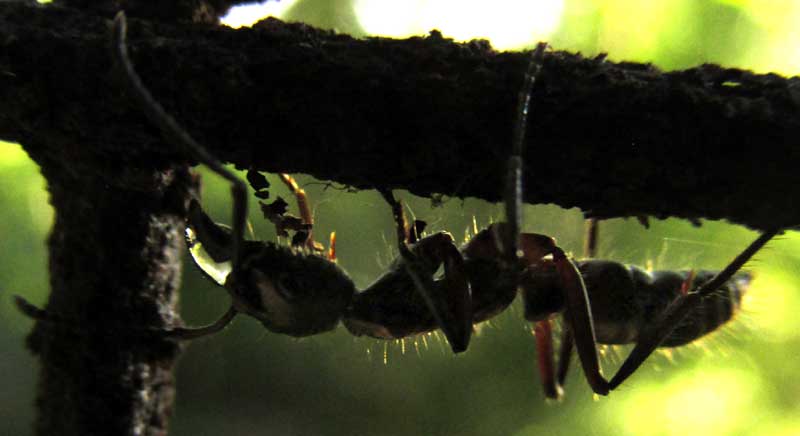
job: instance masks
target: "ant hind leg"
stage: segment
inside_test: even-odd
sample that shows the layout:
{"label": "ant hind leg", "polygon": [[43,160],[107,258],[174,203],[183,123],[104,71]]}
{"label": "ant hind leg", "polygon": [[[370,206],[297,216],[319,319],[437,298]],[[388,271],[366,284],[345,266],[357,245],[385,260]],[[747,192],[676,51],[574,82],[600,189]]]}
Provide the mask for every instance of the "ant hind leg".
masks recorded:
{"label": "ant hind leg", "polygon": [[597,218],[587,218],[585,221],[585,234],[583,252],[584,259],[592,259],[597,257],[597,251],[599,228],[599,223]]}
{"label": "ant hind leg", "polygon": [[683,294],[674,300],[651,327],[642,332],[636,345],[610,382],[610,389],[614,389],[631,376],[652,353],[675,329],[688,314],[702,303],[703,299],[713,293],[736,274],[746,262],[762,248],[773,237],[778,234],[781,230],[771,230],[763,233],[730,262],[727,266],[709,281],[705,283],[697,290]]}

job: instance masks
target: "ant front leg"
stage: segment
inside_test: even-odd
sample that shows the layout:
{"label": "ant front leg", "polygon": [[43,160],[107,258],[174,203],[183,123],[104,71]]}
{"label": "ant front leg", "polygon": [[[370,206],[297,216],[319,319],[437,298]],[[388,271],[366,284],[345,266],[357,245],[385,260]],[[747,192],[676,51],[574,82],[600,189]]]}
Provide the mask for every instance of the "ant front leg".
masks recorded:
{"label": "ant front leg", "polygon": [[[123,72],[122,79],[147,117],[160,129],[165,137],[185,151],[188,155],[204,164],[220,176],[230,182],[233,205],[232,209],[231,252],[231,272],[227,280],[233,282],[240,278],[244,244],[244,234],[247,212],[247,189],[245,184],[188,134],[163,108],[144,85],[129,59],[126,43],[127,22],[124,12],[120,11],[114,19],[112,30],[112,52],[116,62]],[[213,333],[223,329],[235,316],[236,310],[233,305],[216,323],[197,329],[176,329],[173,334],[168,330],[166,335],[178,339],[191,339]]]}
{"label": "ant front leg", "polygon": [[653,325],[641,333],[634,348],[610,382],[609,389],[614,389],[631,376],[652,353],[679,325],[688,314],[700,306],[704,299],[716,291],[735,275],[742,267],[756,253],[770,240],[781,231],[772,230],[763,233],[737,256],[719,273],[695,291],[681,295],[672,302]]}
{"label": "ant front leg", "polygon": [[[569,370],[574,343],[574,339],[571,327],[567,322],[562,325],[561,339],[558,356],[558,368],[556,376],[557,384],[552,387],[546,388],[546,392],[558,392],[556,396],[547,396],[553,398],[558,398],[563,391],[563,387]],[[587,218],[585,221],[585,234],[583,252],[583,258],[586,259],[596,258],[599,233],[599,221],[595,218]]]}
{"label": "ant front leg", "polygon": [[[146,335],[155,334],[161,338],[175,340],[188,340],[195,339],[216,333],[224,329],[239,312],[232,306],[222,317],[215,322],[206,326],[195,328],[173,328],[169,329],[149,328],[139,329],[126,326],[120,329],[125,333],[133,332],[136,334]],[[52,313],[38,307],[29,302],[21,296],[15,295],[14,300],[16,306],[23,314],[37,321],[56,325],[77,331],[82,331],[85,329],[71,320]]]}
{"label": "ant front leg", "polygon": [[130,90],[146,115],[162,132],[166,137],[184,150],[190,155],[207,166],[214,172],[231,183],[231,191],[233,203],[232,221],[233,271],[235,274],[241,265],[240,258],[242,254],[247,211],[247,189],[244,183],[201,145],[192,138],[163,108],[144,85],[134,68],[127,53],[126,38],[127,24],[124,12],[120,11],[114,19],[112,31],[112,44],[114,57],[123,72],[123,80]]}
{"label": "ant front leg", "polygon": [[[585,284],[575,263],[558,247],[554,247],[552,251],[553,261],[545,260],[526,271],[521,284],[524,290],[526,318],[535,322],[535,329],[540,373],[546,395],[551,398],[559,398],[563,391],[562,387],[567,371],[573,344],[577,350],[583,371],[592,390],[597,394],[606,395],[609,390],[608,383],[601,374],[596,345],[597,343],[591,309]],[[559,353],[559,364],[557,373],[553,361],[553,351],[550,315],[564,309],[564,335]]]}
{"label": "ant front leg", "polygon": [[587,218],[585,221],[585,232],[583,252],[583,258],[597,258],[597,249],[599,233],[599,223],[597,218]]}
{"label": "ant front leg", "polygon": [[[415,288],[426,304],[437,324],[442,330],[455,353],[464,351],[468,346],[472,330],[472,312],[471,291],[464,264],[464,259],[449,234],[444,233],[432,243],[430,239],[422,239],[411,249],[408,244],[409,236],[409,227],[404,214],[402,204],[388,191],[380,192],[392,209],[395,221],[399,250],[406,271],[411,278]],[[435,282],[433,276],[438,266],[444,263],[444,279]]]}
{"label": "ant front leg", "polygon": [[[557,249],[553,256],[558,276],[564,291],[566,307],[564,314],[564,318],[569,330],[568,336],[575,345],[583,371],[592,390],[599,395],[607,395],[610,389],[608,382],[601,374],[597,349],[597,344],[591,308],[586,287],[580,272],[575,264],[571,259],[567,258],[561,249]],[[558,372],[566,377],[566,367]],[[571,348],[572,343],[561,345]],[[562,356],[567,351],[562,349]]]}
{"label": "ant front leg", "polygon": [[225,314],[213,323],[202,327],[188,328],[179,327],[162,330],[159,332],[165,339],[182,340],[191,340],[211,335],[222,331],[235,317],[240,312],[232,305]]}

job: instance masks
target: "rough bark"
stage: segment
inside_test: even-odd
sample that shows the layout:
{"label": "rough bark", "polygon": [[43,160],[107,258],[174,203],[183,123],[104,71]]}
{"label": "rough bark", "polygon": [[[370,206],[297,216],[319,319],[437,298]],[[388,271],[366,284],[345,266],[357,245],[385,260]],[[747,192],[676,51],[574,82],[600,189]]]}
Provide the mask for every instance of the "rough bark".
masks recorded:
{"label": "rough bark", "polygon": [[172,0],[155,2],[143,0],[56,0],[57,4],[89,12],[112,17],[118,10],[125,10],[128,15],[150,20],[156,20],[170,22],[188,22],[212,24],[218,23],[218,18],[226,13],[233,5],[246,2],[246,0]]}
{"label": "rough bark", "polygon": [[[306,173],[359,188],[406,188],[419,195],[472,196],[498,202],[504,162],[508,152],[513,110],[527,54],[494,52],[485,42],[456,44],[435,33],[426,38],[357,40],[301,25],[268,20],[250,29],[235,30],[207,25],[179,25],[131,20],[132,57],[145,81],[162,102],[215,155],[242,168]],[[647,64],[613,63],[555,50],[546,56],[542,76],[535,89],[527,142],[525,200],[530,203],[554,203],[603,217],[636,215],[724,218],[756,228],[793,226],[800,222],[800,206],[784,189],[798,182],[798,80],[709,65],[666,74]],[[95,16],[68,9],[2,6],[0,12],[3,114],[0,118],[0,138],[29,144],[35,142],[70,151],[78,168],[168,167],[185,159],[172,147],[164,147],[159,136],[115,81],[107,51],[109,16]]]}
{"label": "rough bark", "polygon": [[190,183],[187,168],[170,171],[139,170],[120,174],[117,180],[125,180],[125,189],[93,174],[68,173],[69,161],[52,161],[49,156],[33,152],[32,157],[39,163],[46,178],[56,216],[49,242],[51,295],[46,309],[60,318],[59,323],[39,322],[28,339],[28,347],[40,357],[42,363],[36,402],[39,413],[35,426],[38,435],[166,434],[174,396],[173,369],[178,350],[177,345],[148,333],[148,327],[160,328],[177,323],[175,308],[179,283],[183,219]]}
{"label": "rough bark", "polygon": [[[180,324],[176,309],[186,204],[194,184],[186,165],[162,166],[128,166],[107,168],[98,159],[87,165],[82,159],[90,154],[74,153],[84,145],[97,146],[92,142],[70,143],[70,139],[56,140],[47,135],[26,136],[21,142],[47,179],[51,202],[55,210],[55,221],[49,240],[49,263],[51,292],[46,310],[57,318],[57,322],[38,322],[28,338],[28,348],[40,358],[41,364],[36,400],[38,416],[33,428],[38,435],[162,435],[167,433],[174,400],[174,367],[180,349],[176,343],[163,340],[149,330]],[[3,60],[0,64],[1,87],[3,95],[18,91],[15,74],[9,69],[5,50],[0,50]],[[4,101],[0,116],[4,121],[16,116],[16,102]],[[57,100],[63,96],[61,89],[49,88],[41,91]],[[39,72],[53,78],[59,73],[43,65]],[[46,117],[55,113],[40,105],[37,110]],[[40,9],[35,6],[18,11],[37,12],[56,9]],[[35,55],[32,46],[22,53]],[[4,33],[9,27],[2,23],[0,33]],[[114,144],[97,148],[114,149]]]}

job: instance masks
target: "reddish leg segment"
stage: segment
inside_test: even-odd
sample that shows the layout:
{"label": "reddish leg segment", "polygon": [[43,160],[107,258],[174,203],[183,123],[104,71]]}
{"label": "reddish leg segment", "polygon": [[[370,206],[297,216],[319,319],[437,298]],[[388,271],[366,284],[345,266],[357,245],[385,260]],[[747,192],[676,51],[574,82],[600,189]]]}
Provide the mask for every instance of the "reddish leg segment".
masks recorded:
{"label": "reddish leg segment", "polygon": [[580,361],[585,375],[589,384],[594,392],[601,395],[607,395],[609,388],[608,383],[601,374],[596,346],[596,340],[590,303],[582,277],[576,266],[559,248],[554,254],[554,259],[560,280],[565,293],[566,305],[564,316],[566,323],[570,326]]}
{"label": "reddish leg segment", "polygon": [[552,338],[552,327],[550,318],[536,322],[534,329],[537,346],[537,355],[538,367],[542,383],[546,397],[556,399],[561,397],[563,393],[560,383],[556,379],[554,365],[554,354]]}
{"label": "reddish leg segment", "polygon": [[324,250],[322,245],[313,239],[313,215],[311,211],[305,191],[301,188],[299,186],[293,177],[284,173],[279,173],[280,178],[292,192],[296,200],[303,225],[307,226],[307,236],[304,245],[311,251],[319,253]]}

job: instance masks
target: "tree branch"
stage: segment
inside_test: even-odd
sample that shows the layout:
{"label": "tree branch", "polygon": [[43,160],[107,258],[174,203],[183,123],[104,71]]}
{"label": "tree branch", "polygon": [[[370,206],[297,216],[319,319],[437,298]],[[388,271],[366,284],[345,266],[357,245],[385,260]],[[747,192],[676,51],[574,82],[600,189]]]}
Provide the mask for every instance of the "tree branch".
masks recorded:
{"label": "tree branch", "polygon": [[[360,40],[270,18],[251,29],[234,30],[210,25],[180,25],[130,20],[131,56],[140,74],[162,104],[215,155],[242,168],[303,173],[361,188],[405,188],[419,195],[473,196],[496,202],[501,198],[504,161],[509,153],[514,104],[528,56],[524,53],[497,53],[481,40],[458,45],[434,32],[426,38]],[[762,229],[800,224],[800,206],[784,191],[798,182],[800,122],[798,116],[798,80],[709,65],[666,74],[647,64],[613,63],[556,50],[545,55],[542,74],[533,93],[527,141],[525,201],[573,206],[599,217],[639,215],[722,218]],[[121,168],[168,168],[186,159],[167,146],[117,81],[107,49],[110,17],[91,16],[74,10],[0,5],[0,138],[20,142],[31,154],[69,160],[72,171],[101,173],[112,183]]]}

